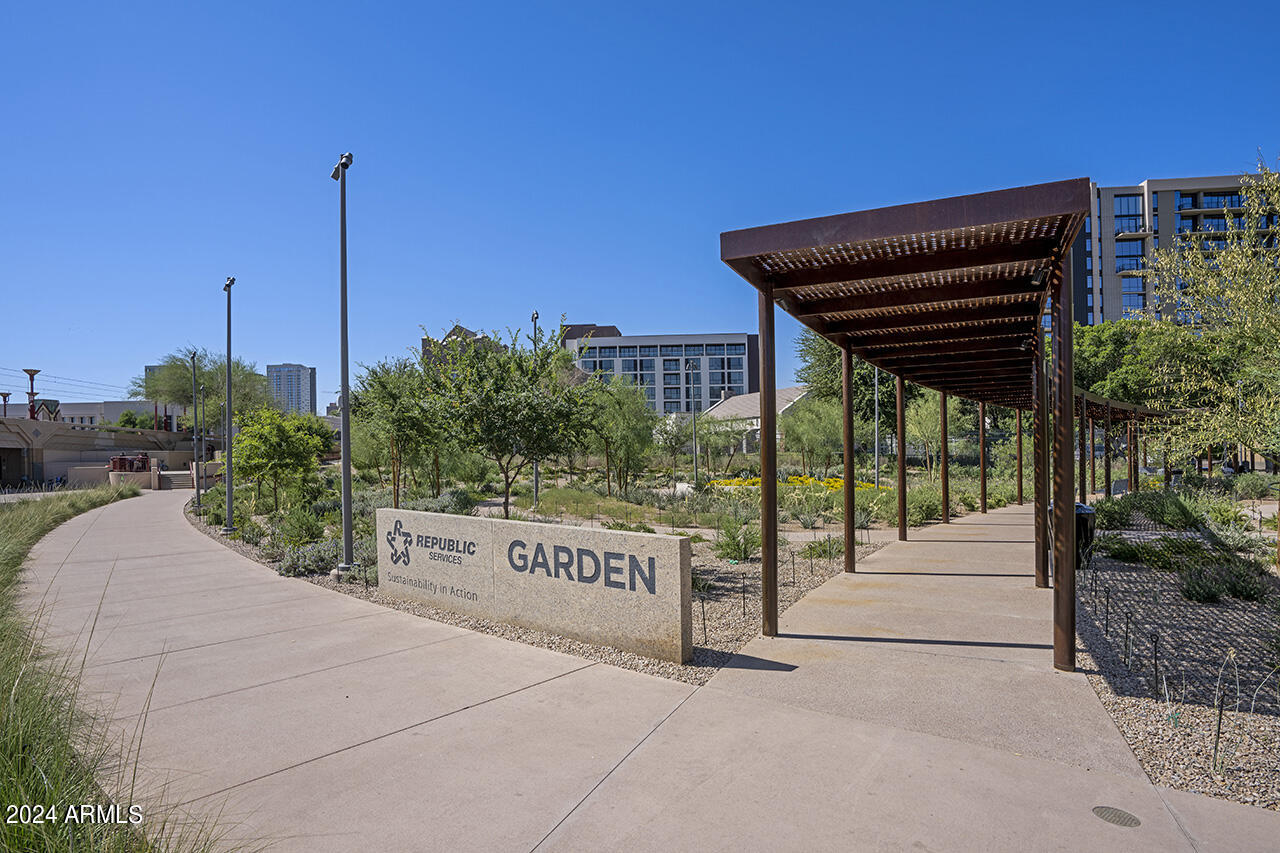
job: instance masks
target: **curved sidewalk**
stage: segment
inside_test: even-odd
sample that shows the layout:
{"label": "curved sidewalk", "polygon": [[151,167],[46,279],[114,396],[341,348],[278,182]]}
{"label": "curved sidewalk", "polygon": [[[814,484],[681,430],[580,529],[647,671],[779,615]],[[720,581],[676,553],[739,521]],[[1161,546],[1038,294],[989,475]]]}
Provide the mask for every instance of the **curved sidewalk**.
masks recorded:
{"label": "curved sidewalk", "polygon": [[[755,640],[704,688],[690,687],[415,617],[274,574],[191,529],[180,513],[188,492],[155,492],[79,516],[41,541],[27,565],[23,600],[34,611],[42,602],[48,644],[80,654],[96,614],[84,687],[114,705],[116,729],[128,737],[151,696],[140,758],[143,786],[196,811],[220,809],[230,837],[270,839],[278,850],[677,850],[690,849],[1267,851],[1280,835],[1280,814],[1154,787],[1148,782],[1083,677],[1051,670],[1050,592],[1032,588],[1029,509],[1016,507],[913,533],[913,542],[891,544],[864,561],[857,576],[836,576],[783,615],[781,638]],[[1137,829],[1118,828],[1089,813],[1095,804],[1121,807],[1142,819]]]}

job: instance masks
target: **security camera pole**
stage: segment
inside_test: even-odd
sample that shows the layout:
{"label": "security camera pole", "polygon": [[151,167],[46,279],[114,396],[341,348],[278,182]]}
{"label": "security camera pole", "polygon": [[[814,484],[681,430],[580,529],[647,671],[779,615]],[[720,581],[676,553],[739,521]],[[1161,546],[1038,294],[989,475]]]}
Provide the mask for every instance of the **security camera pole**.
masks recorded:
{"label": "security camera pole", "polygon": [[232,457],[232,367],[231,342],[231,289],[236,281],[234,277],[227,277],[224,287],[227,297],[227,343],[225,423],[224,460],[224,471],[226,514],[222,533],[227,534],[234,533],[233,504]]}
{"label": "security camera pole", "polygon": [[352,153],[343,154],[331,174],[331,178],[339,182],[340,188],[340,361],[341,365],[340,416],[341,477],[342,491],[342,527],[343,555],[342,562],[331,573],[333,578],[340,579],[341,573],[352,569],[353,559],[350,429],[349,414],[350,408],[348,366],[347,279],[346,202],[346,172],[352,162]]}

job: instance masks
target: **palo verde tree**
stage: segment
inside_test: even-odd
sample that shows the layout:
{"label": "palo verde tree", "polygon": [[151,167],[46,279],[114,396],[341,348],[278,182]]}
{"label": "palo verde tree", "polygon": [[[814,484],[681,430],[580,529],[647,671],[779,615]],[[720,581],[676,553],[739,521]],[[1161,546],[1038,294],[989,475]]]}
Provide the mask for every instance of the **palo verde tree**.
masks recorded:
{"label": "palo verde tree", "polygon": [[[811,329],[804,328],[796,340],[796,352],[800,362],[795,374],[796,381],[807,387],[812,398],[838,401],[842,399],[841,383],[842,379],[841,355],[838,347]],[[852,381],[853,390],[852,401],[855,417],[869,423],[873,421],[875,409],[875,367],[855,356],[853,360]],[[892,433],[895,428],[895,385],[893,375],[882,371],[879,387],[881,431]],[[908,382],[905,387],[905,402],[909,403],[919,393],[920,388]]]}
{"label": "palo verde tree", "polygon": [[779,418],[778,423],[785,447],[788,451],[801,453],[801,468],[808,474],[814,474],[820,464],[824,478],[828,474],[831,466],[840,455],[843,445],[843,427],[841,407],[838,399],[824,398],[808,395],[786,409]]}
{"label": "palo verde tree", "polygon": [[621,377],[614,377],[608,382],[596,381],[591,384],[592,410],[590,416],[591,445],[605,456],[606,492],[612,496],[612,482],[616,481],[619,489],[624,495],[628,493],[632,476],[643,470],[647,456],[654,443],[654,423],[656,416],[649,408],[642,388]]}
{"label": "palo verde tree", "polygon": [[[495,463],[503,480],[503,516],[510,518],[510,494],[513,483],[532,460],[553,458],[587,441],[595,380],[572,371],[568,353],[554,344],[544,329],[522,339],[514,332],[505,346],[482,345],[458,336],[443,342],[432,351],[451,428],[460,445]],[[498,341],[496,334],[486,340]]]}
{"label": "palo verde tree", "polygon": [[[196,359],[196,384],[205,387],[205,402],[211,412],[210,427],[220,432],[217,413],[225,397],[226,358],[224,354],[211,352],[203,348],[186,347],[164,356],[157,369],[150,374],[133,378],[128,389],[133,399],[146,399],[166,405],[186,407],[192,405],[192,354]],[[252,412],[265,406],[275,406],[267,378],[256,372],[256,364],[233,357],[231,365],[233,412]],[[184,422],[189,426],[190,420],[184,417]]]}
{"label": "palo verde tree", "polygon": [[678,413],[670,413],[656,421],[653,431],[654,446],[672,460],[672,486],[675,487],[679,454],[692,442],[692,428],[690,419]]}
{"label": "palo verde tree", "polygon": [[327,441],[304,416],[293,414],[284,414],[277,409],[265,406],[237,417],[238,430],[233,440],[234,458],[238,470],[255,482],[255,501],[261,497],[261,489],[264,482],[271,484],[274,510],[279,510],[279,489],[281,485],[294,482],[316,469],[318,456],[329,448],[332,435]]}
{"label": "palo verde tree", "polygon": [[385,448],[392,488],[392,506],[398,508],[404,479],[405,462],[420,459],[425,450],[440,441],[443,430],[443,403],[438,394],[428,394],[422,371],[409,357],[384,360],[370,366],[362,366],[363,370],[352,393],[352,413],[362,430]]}
{"label": "palo verde tree", "polygon": [[1155,301],[1142,313],[1150,334],[1164,352],[1178,356],[1159,360],[1154,372],[1164,407],[1184,410],[1162,425],[1175,450],[1190,454],[1210,445],[1239,442],[1273,460],[1280,460],[1280,308],[1280,245],[1275,228],[1280,224],[1280,174],[1260,162],[1258,173],[1242,177],[1242,207],[1238,213],[1223,210],[1223,230],[1180,236],[1173,245],[1154,251],[1143,274],[1154,285]]}

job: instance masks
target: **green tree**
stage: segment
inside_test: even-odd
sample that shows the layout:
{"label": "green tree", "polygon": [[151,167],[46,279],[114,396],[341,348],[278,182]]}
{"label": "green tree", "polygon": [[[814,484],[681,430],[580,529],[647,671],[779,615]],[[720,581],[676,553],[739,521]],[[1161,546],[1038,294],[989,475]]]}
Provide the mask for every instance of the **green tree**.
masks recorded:
{"label": "green tree", "polygon": [[144,416],[133,410],[124,410],[114,425],[122,428],[141,429],[151,429],[154,425],[154,421],[152,417]]}
{"label": "green tree", "polygon": [[834,461],[843,450],[843,426],[841,406],[838,400],[807,395],[784,411],[778,422],[786,450],[801,453],[802,467],[806,473],[813,474],[821,463],[824,478]]}
{"label": "green tree", "polygon": [[363,370],[352,393],[352,414],[356,421],[385,447],[392,488],[392,506],[398,508],[405,477],[405,462],[419,461],[423,451],[440,440],[443,403],[439,396],[427,394],[423,374],[418,365],[407,357],[381,361],[371,366],[362,366]]}
{"label": "green tree", "polygon": [[[795,375],[796,381],[808,388],[811,396],[823,399],[840,400],[842,375],[840,348],[810,329],[804,328],[796,340],[796,351],[801,364]],[[872,422],[875,410],[875,367],[855,356],[852,363],[853,409],[856,416],[863,421]],[[880,378],[880,399],[881,431],[892,433],[895,426],[894,417],[896,397],[894,375],[882,371]],[[905,389],[907,404],[919,393],[919,387],[907,382]]]}
{"label": "green tree", "polygon": [[261,485],[267,481],[272,485],[273,508],[279,511],[279,488],[281,484],[295,481],[316,468],[318,455],[325,451],[327,445],[306,422],[304,417],[294,414],[285,415],[277,409],[265,406],[237,417],[238,430],[233,440],[234,457],[237,470],[255,481],[257,497],[261,497]]}
{"label": "green tree", "polygon": [[[934,464],[934,456],[940,451],[941,437],[940,397],[937,392],[926,390],[908,405],[904,413],[904,423],[907,441],[922,446],[925,458],[926,473],[932,481],[937,479],[937,470]],[[950,431],[953,416],[950,406],[948,412],[948,426]]]}
{"label": "green tree", "polygon": [[723,419],[712,416],[705,416],[699,420],[699,448],[705,455],[708,474],[713,470],[713,455],[726,457],[721,470],[730,471],[736,453],[741,449],[745,437],[750,430],[748,422],[741,419]]}
{"label": "green tree", "polygon": [[621,377],[613,377],[610,381],[591,383],[593,409],[591,420],[592,445],[605,456],[607,494],[612,495],[611,470],[622,494],[627,495],[632,476],[642,470],[647,456],[654,443],[654,423],[656,416],[649,408],[643,389]]}
{"label": "green tree", "polygon": [[653,432],[654,445],[664,454],[672,458],[672,484],[674,489],[676,482],[678,456],[692,440],[692,428],[690,419],[678,413],[672,413],[664,416],[656,422]]}
{"label": "green tree", "polygon": [[[1143,274],[1154,287],[1155,299],[1142,315],[1162,349],[1178,354],[1158,362],[1155,384],[1165,408],[1184,410],[1162,426],[1176,450],[1189,453],[1213,444],[1241,442],[1272,460],[1280,459],[1280,312],[1280,248],[1274,228],[1280,215],[1280,174],[1260,162],[1258,174],[1242,177],[1243,208],[1238,217],[1226,210],[1226,233],[1188,235],[1153,253]],[[1158,322],[1173,317],[1180,323]]]}
{"label": "green tree", "polygon": [[569,353],[561,349],[541,327],[536,336],[527,336],[528,346],[524,346],[516,333],[511,334],[507,346],[475,346],[457,338],[442,343],[433,354],[453,432],[462,446],[497,464],[503,483],[503,515],[509,518],[511,485],[533,459],[551,459],[588,440],[595,382],[572,369]]}
{"label": "green tree", "polygon": [[[152,400],[162,404],[187,407],[192,404],[192,372],[191,355],[196,355],[196,384],[205,386],[205,401],[211,413],[211,427],[217,430],[217,412],[225,397],[226,355],[211,353],[208,349],[188,347],[167,355],[160,361],[159,368],[150,375],[137,376],[131,380],[129,391],[132,398]],[[232,357],[232,383],[233,411],[238,412],[251,412],[266,406],[275,405],[266,376],[257,373],[255,363]]]}

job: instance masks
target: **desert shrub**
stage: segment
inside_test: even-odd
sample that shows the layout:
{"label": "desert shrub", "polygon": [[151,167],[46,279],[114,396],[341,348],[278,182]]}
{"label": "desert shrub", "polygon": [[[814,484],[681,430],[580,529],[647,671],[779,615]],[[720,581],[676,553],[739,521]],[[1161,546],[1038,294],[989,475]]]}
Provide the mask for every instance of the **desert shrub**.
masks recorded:
{"label": "desert shrub", "polygon": [[1192,565],[1184,568],[1180,573],[1179,589],[1184,598],[1193,601],[1203,603],[1214,603],[1219,602],[1224,591],[1222,583],[1210,568],[1200,565]]}
{"label": "desert shrub", "polygon": [[1234,487],[1235,496],[1239,499],[1246,500],[1259,500],[1267,498],[1271,493],[1272,486],[1271,484],[1272,478],[1261,472],[1250,472],[1235,478]]}
{"label": "desert shrub", "polygon": [[1176,493],[1162,489],[1123,495],[1119,500],[1142,513],[1152,520],[1173,529],[1190,529],[1199,525],[1200,519],[1194,509]]}
{"label": "desert shrub", "polygon": [[871,511],[866,507],[859,505],[855,507],[854,522],[856,528],[861,529],[867,529],[871,526],[872,518]]}
{"label": "desert shrub", "polygon": [[443,491],[439,497],[418,498],[410,501],[402,502],[401,507],[408,510],[465,515],[472,514],[477,503],[470,493],[464,489],[452,489]]}
{"label": "desert shrub", "polygon": [[713,549],[716,555],[722,558],[741,562],[751,559],[761,548],[761,533],[755,522],[745,521],[732,517],[726,517],[719,528],[717,538],[713,545]]}
{"label": "desert shrub", "polygon": [[796,513],[796,521],[805,529],[813,529],[817,527],[819,523],[819,516],[811,512],[802,510]]}
{"label": "desert shrub", "polygon": [[1108,530],[1121,529],[1129,525],[1132,514],[1132,506],[1119,497],[1106,497],[1096,502],[1093,506],[1095,513],[1095,524],[1097,529]]}
{"label": "desert shrub", "polygon": [[972,512],[977,510],[978,506],[978,500],[974,495],[966,491],[959,491],[953,498],[953,503],[958,503],[965,511]]}
{"label": "desert shrub", "polygon": [[628,522],[613,519],[602,522],[602,526],[607,529],[630,532],[656,533],[655,529],[650,525],[644,522],[626,523]]}
{"label": "desert shrub", "polygon": [[941,498],[940,491],[932,487],[918,487],[914,489],[908,489],[907,496],[907,523],[911,526],[920,526],[933,519],[941,517]]}
{"label": "desert shrub", "polygon": [[299,506],[292,509],[282,517],[272,534],[273,539],[287,546],[299,546],[313,542],[321,538],[325,532],[323,522],[306,508]]}
{"label": "desert shrub", "polygon": [[1266,596],[1267,586],[1264,578],[1267,571],[1251,560],[1232,559],[1226,566],[1222,578],[1226,593],[1240,599],[1250,601],[1260,601]]}
{"label": "desert shrub", "polygon": [[253,520],[249,520],[239,527],[239,533],[241,540],[250,545],[258,546],[266,534],[266,530],[259,524]]}
{"label": "desert shrub", "polygon": [[[278,568],[280,575],[295,576],[317,574],[327,574],[341,563],[343,555],[342,539],[328,539],[320,541],[288,548]],[[375,543],[372,538],[358,539],[353,544],[353,559],[357,566],[371,568],[376,567],[377,556]]]}
{"label": "desert shrub", "polygon": [[843,555],[845,550],[843,537],[831,537],[826,539],[812,540],[805,544],[798,552],[800,557],[808,559],[830,559]]}

